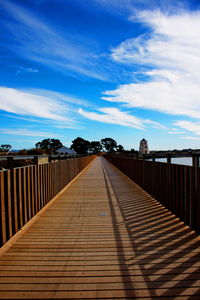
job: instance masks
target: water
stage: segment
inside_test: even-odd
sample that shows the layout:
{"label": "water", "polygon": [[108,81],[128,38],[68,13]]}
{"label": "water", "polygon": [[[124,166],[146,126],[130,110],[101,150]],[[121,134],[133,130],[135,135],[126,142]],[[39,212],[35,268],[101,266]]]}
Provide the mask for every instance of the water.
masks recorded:
{"label": "water", "polygon": [[[35,157],[33,156],[13,156],[14,160],[25,159],[32,159]],[[7,160],[7,156],[0,156],[0,160],[3,161],[3,160]]]}
{"label": "water", "polygon": [[[23,156],[23,155],[21,156],[12,156],[14,160],[27,159],[32,159],[36,156],[39,156],[37,157],[41,158],[49,157],[49,155],[33,155],[35,156],[27,155]],[[8,159],[6,158],[10,156],[0,156],[0,161],[4,161]],[[52,158],[56,158],[59,156],[57,155],[51,155]],[[71,157],[71,156],[75,157],[78,155],[67,155],[67,157]],[[60,155],[60,157],[64,157],[64,155]]]}
{"label": "water", "polygon": [[[171,163],[174,164],[185,165],[192,166],[192,157],[173,157],[175,158],[171,158]],[[157,158],[156,160],[157,162],[161,162],[165,163],[167,162],[167,158]],[[150,161],[153,159],[149,159]]]}
{"label": "water", "polygon": [[[171,158],[171,162],[172,164],[176,164],[192,166],[192,157],[178,157],[176,158]],[[14,156],[14,159],[33,159],[34,156]],[[157,158],[156,160],[157,162],[161,162],[165,163],[167,162],[167,158]],[[7,156],[0,156],[0,160],[6,160],[7,158]],[[146,159],[150,161],[153,159]],[[44,156],[40,156],[42,157],[46,157],[45,154]]]}

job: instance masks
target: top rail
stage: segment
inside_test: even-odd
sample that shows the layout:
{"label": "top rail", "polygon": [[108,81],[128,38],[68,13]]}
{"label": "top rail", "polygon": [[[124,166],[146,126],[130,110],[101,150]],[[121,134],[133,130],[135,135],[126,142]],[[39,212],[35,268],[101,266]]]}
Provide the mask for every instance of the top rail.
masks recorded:
{"label": "top rail", "polygon": [[0,171],[13,168],[26,166],[31,165],[35,165],[42,164],[54,161],[61,160],[69,159],[74,158],[80,157],[91,156],[91,154],[81,154],[71,155],[63,154],[65,155],[60,154],[58,155],[12,155],[0,156]]}

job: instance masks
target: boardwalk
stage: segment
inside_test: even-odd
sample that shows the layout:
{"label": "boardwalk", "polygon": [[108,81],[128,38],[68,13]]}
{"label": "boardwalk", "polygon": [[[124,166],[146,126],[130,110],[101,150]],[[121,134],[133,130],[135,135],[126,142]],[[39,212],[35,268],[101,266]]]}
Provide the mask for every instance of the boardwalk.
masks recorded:
{"label": "boardwalk", "polygon": [[178,219],[151,197],[118,171],[108,162],[103,158],[96,158],[82,174],[78,177],[25,233],[19,237],[10,249],[0,257],[0,299],[7,299],[163,299],[200,299],[200,238],[196,236],[192,230],[185,226]]}

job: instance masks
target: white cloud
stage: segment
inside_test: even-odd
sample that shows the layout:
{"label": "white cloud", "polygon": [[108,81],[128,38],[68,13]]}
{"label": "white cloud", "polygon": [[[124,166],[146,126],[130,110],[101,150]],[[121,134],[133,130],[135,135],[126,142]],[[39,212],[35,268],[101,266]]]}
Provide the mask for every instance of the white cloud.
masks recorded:
{"label": "white cloud", "polygon": [[83,109],[79,109],[78,112],[80,114],[86,118],[100,122],[119,125],[129,127],[140,129],[144,129],[146,128],[146,124],[149,124],[157,128],[162,128],[164,127],[160,124],[156,122],[146,119],[141,119],[129,114],[125,112],[123,112],[116,108],[109,107],[106,108],[102,108],[98,110],[100,113],[84,111]]}
{"label": "white cloud", "polygon": [[29,88],[28,91],[35,94],[46,97],[56,100],[62,100],[65,104],[65,102],[68,103],[75,105],[89,106],[89,103],[85,100],[75,97],[65,93],[66,94],[49,90],[39,89]]}
{"label": "white cloud", "polygon": [[9,118],[21,120],[33,123],[37,123],[50,126],[54,128],[67,129],[65,128],[76,129],[82,129],[82,127],[76,124],[75,124],[73,120],[71,120],[67,122],[63,121],[65,122],[50,120],[44,119],[40,119],[29,117],[21,117],[17,115],[7,114],[5,114],[3,115]]}
{"label": "white cloud", "polygon": [[124,41],[119,46],[112,50],[112,57],[114,61],[130,65],[133,64],[133,71],[137,63],[144,68],[149,67],[153,70],[142,73],[149,79],[145,82],[127,84],[118,86],[115,90],[105,92],[105,97],[102,98],[108,101],[124,103],[131,107],[138,107],[162,112],[175,115],[183,115],[195,118],[200,118],[200,103],[199,99],[200,91],[200,30],[200,11],[187,13],[183,12],[179,15],[166,15],[158,11],[150,12],[145,11],[139,13],[137,20],[146,24],[150,28],[151,33]]}
{"label": "white cloud", "polygon": [[168,131],[169,134],[184,134],[186,132],[182,131]]}
{"label": "white cloud", "polygon": [[74,107],[70,107],[73,105],[87,105],[87,103],[71,96],[52,91],[36,89],[22,90],[4,87],[0,87],[0,109],[7,112],[17,114],[16,118],[23,118],[19,116],[21,116],[28,121],[28,118],[23,116],[28,116],[30,121],[35,122],[33,118],[41,118],[44,120],[35,120],[37,122],[45,121],[46,124],[65,126],[67,128],[76,126],[76,122],[74,119]]}
{"label": "white cloud", "polygon": [[6,134],[20,136],[30,136],[47,137],[58,137],[60,138],[61,136],[54,133],[46,132],[33,131],[17,129],[8,129],[4,128],[6,129],[0,129],[0,133],[2,134]]}
{"label": "white cloud", "polygon": [[26,115],[55,120],[59,121],[67,121],[67,119],[62,112],[66,112],[66,107],[61,106],[61,103],[57,102],[51,98],[27,92],[21,91],[16,89],[4,87],[0,87],[0,108],[1,110],[21,115]]}
{"label": "white cloud", "polygon": [[183,121],[178,121],[173,125],[178,126],[193,133],[193,134],[200,135],[200,122],[196,122],[181,120]]}
{"label": "white cloud", "polygon": [[200,137],[191,137],[187,136],[185,137],[180,137],[180,139],[191,140],[200,140]]}

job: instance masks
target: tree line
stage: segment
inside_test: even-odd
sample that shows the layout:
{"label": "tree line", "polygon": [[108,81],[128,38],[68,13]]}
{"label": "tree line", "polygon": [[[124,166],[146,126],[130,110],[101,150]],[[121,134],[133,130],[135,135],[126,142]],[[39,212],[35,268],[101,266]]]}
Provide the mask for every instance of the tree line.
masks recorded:
{"label": "tree line", "polygon": [[[77,137],[77,138],[73,140],[70,149],[74,150],[77,154],[96,154],[103,151],[110,152],[119,151],[117,152],[122,152],[124,151],[124,147],[116,142],[114,139],[110,138],[104,138],[99,141],[89,141],[84,139],[80,137]],[[32,155],[49,154],[53,154],[57,152],[57,150],[63,146],[62,142],[58,139],[50,139],[48,138],[38,142],[35,144],[35,148],[29,149],[24,149],[20,150],[17,154],[22,155]],[[0,151],[1,153],[5,153],[9,151],[10,150],[12,146],[7,144],[5,145],[1,145],[0,147]]]}
{"label": "tree line", "polygon": [[84,154],[91,153],[95,154],[104,151],[108,152],[119,151],[121,152],[125,150],[124,149],[122,145],[118,145],[116,141],[114,139],[110,138],[106,138],[102,139],[99,141],[91,141],[91,142],[80,137],[78,137],[72,141],[71,149],[72,149],[79,154]]}
{"label": "tree line", "polygon": [[[77,137],[77,138],[73,140],[70,149],[74,150],[77,154],[86,154],[91,153],[95,154],[100,152],[103,151],[109,152],[118,151],[122,152],[124,149],[122,145],[118,145],[116,141],[114,139],[110,138],[106,138],[102,139],[99,141],[91,141],[91,142],[80,137]],[[36,143],[36,149],[43,149],[47,151],[54,152],[55,152],[64,145],[57,139],[45,139],[40,142]]]}

